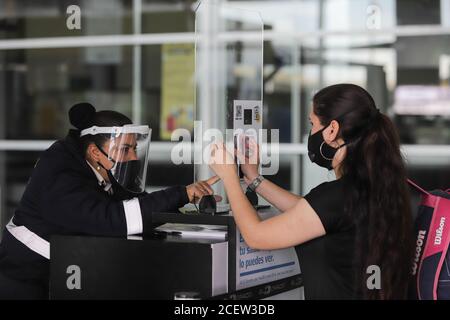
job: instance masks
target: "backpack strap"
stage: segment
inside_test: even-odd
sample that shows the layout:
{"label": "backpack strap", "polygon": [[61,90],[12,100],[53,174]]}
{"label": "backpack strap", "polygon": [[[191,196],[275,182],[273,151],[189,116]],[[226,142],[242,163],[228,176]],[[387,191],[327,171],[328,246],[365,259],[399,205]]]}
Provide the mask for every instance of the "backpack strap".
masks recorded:
{"label": "backpack strap", "polygon": [[433,195],[421,187],[411,180],[407,178],[407,182],[417,190],[422,193],[422,199],[421,204],[428,207],[434,207],[438,198],[437,196]]}
{"label": "backpack strap", "polygon": [[407,181],[409,184],[419,191],[424,194],[430,195],[430,193],[421,187],[419,186],[414,182],[408,178]]}

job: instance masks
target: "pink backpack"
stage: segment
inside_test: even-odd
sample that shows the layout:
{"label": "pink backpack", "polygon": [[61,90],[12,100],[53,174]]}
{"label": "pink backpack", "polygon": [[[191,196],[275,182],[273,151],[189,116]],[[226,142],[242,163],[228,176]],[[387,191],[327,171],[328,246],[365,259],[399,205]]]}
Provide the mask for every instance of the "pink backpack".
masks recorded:
{"label": "pink backpack", "polygon": [[416,247],[412,271],[412,282],[410,288],[410,294],[413,299],[428,300],[450,300],[450,254],[449,250],[450,236],[450,188],[446,191],[439,190],[427,192],[409,179],[408,183],[417,189],[422,195],[415,224],[415,231]]}

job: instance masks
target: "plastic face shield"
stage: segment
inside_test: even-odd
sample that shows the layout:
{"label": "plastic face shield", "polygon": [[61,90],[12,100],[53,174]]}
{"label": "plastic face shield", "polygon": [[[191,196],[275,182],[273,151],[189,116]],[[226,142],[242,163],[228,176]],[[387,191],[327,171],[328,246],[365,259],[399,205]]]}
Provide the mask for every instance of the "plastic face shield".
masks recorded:
{"label": "plastic face shield", "polygon": [[81,132],[81,136],[90,134],[94,135],[99,134],[105,135],[107,139],[106,143],[102,146],[98,146],[107,157],[111,164],[111,168],[106,168],[110,179],[112,179],[127,191],[135,193],[140,193],[144,191],[146,179],[148,163],[148,154],[151,137],[151,130],[148,126],[128,125],[120,127],[93,127],[86,129]]}

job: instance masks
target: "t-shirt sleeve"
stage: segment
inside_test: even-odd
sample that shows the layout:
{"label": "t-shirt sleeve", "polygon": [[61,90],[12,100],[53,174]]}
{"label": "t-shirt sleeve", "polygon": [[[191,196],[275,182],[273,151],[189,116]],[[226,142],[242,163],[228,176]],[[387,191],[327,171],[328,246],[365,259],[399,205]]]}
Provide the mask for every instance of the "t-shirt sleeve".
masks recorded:
{"label": "t-shirt sleeve", "polygon": [[342,219],[344,214],[343,201],[343,193],[338,183],[334,182],[325,182],[312,189],[304,198],[310,205],[316,213],[320,219],[327,234],[339,232],[342,227]]}

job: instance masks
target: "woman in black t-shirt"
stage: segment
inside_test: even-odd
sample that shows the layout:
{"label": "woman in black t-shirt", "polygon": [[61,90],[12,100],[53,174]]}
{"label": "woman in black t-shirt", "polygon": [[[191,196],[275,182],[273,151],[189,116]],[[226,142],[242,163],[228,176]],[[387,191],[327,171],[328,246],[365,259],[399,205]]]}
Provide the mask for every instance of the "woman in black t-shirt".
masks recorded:
{"label": "woman in black t-shirt", "polygon": [[[250,158],[237,153],[247,184],[283,213],[262,222],[242,191],[232,155],[223,144],[213,145],[211,153],[211,167],[223,181],[235,220],[247,244],[252,248],[270,250],[296,246],[304,278],[306,299],[405,299],[413,251],[412,220],[405,166],[400,152],[399,139],[395,127],[388,117],[380,113],[369,93],[361,87],[350,84],[338,84],[321,89],[313,98],[310,120],[312,126],[308,142],[308,154],[312,162],[329,170],[333,169],[337,179],[319,185],[303,197],[294,194],[261,177],[258,173],[258,152],[252,152]],[[250,142],[249,148],[258,151],[255,143]]]}

